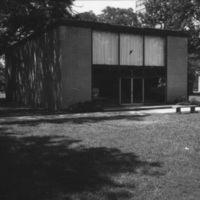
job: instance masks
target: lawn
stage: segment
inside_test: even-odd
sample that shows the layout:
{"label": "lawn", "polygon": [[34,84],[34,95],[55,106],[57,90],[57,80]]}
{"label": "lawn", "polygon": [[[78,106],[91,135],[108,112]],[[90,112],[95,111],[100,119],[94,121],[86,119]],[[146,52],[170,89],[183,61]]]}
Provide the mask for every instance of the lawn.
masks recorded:
{"label": "lawn", "polygon": [[127,112],[115,113],[69,115],[67,118],[47,120],[14,121],[4,122],[0,122],[0,199],[5,200],[123,200],[200,200],[200,113],[190,114],[135,114]]}

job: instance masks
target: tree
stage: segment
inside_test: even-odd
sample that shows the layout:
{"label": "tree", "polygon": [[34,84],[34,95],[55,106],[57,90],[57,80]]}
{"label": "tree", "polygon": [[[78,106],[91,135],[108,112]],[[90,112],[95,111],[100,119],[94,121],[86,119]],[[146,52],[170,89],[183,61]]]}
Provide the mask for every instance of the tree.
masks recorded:
{"label": "tree", "polygon": [[96,22],[98,21],[98,17],[91,11],[87,12],[85,12],[77,14],[75,17],[77,20],[89,21]]}
{"label": "tree", "polygon": [[5,67],[4,56],[0,56],[0,92],[5,90]]}
{"label": "tree", "polygon": [[117,25],[134,26],[140,26],[140,24],[138,20],[137,15],[134,13],[132,8],[127,9],[115,8],[107,6],[102,12],[104,12],[98,16],[98,21],[106,23],[117,24]]}
{"label": "tree", "polygon": [[190,82],[194,81],[195,72],[200,70],[200,40],[200,1],[198,0],[148,0],[145,4],[146,9],[146,13],[144,15],[140,14],[140,16],[143,26],[157,28],[172,30],[176,30],[183,31],[187,33],[189,38],[189,54],[188,77]]}
{"label": "tree", "polygon": [[5,0],[0,2],[0,53],[6,49],[9,45],[20,40],[36,31],[45,30],[46,27],[55,20],[59,18],[63,18],[63,17],[67,18],[71,17],[71,6],[74,0],[58,0],[60,1],[54,0]]}
{"label": "tree", "polygon": [[200,44],[199,36],[200,30],[198,26],[200,13],[199,6],[200,5],[199,1],[189,0],[148,0],[145,4],[146,9],[146,13],[144,15],[140,14],[142,22],[144,26],[153,28],[158,27],[162,29],[174,30],[178,30],[183,31],[188,33],[189,37],[189,51],[190,53],[199,52],[200,48],[199,44]]}
{"label": "tree", "polygon": [[192,21],[193,21],[192,17],[194,16],[195,10],[194,4],[189,0],[148,0],[145,4],[146,9],[146,13],[144,15],[145,23],[146,25],[151,27],[155,27],[155,25],[161,25],[159,26],[163,29],[180,30],[183,30],[193,23]]}

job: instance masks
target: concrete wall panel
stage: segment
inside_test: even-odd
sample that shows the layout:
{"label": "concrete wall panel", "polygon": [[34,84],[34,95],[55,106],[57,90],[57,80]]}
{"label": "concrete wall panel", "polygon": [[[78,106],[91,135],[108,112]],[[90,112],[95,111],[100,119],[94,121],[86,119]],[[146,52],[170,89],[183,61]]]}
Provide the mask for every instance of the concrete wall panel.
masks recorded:
{"label": "concrete wall panel", "polygon": [[91,29],[82,28],[70,27],[61,26],[60,29],[61,35],[62,57],[61,77],[62,81],[62,86],[63,106],[66,107],[73,104],[80,102],[91,101],[92,96],[91,91],[92,91],[91,86],[92,88],[91,65],[92,60],[91,55]]}
{"label": "concrete wall panel", "polygon": [[177,99],[183,97],[187,97],[187,77],[188,57],[188,42],[187,38],[177,37],[168,37],[167,42],[167,100],[168,102],[172,102]]}

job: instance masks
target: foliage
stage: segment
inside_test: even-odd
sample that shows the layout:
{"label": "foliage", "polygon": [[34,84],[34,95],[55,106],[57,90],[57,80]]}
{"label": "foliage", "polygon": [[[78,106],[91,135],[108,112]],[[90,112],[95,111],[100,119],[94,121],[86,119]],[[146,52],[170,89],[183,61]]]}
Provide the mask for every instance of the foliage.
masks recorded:
{"label": "foliage", "polygon": [[199,19],[200,15],[200,2],[197,0],[148,0],[145,4],[146,9],[146,13],[144,15],[140,14],[141,21],[144,27],[156,28],[172,30],[177,30],[187,32],[189,41],[188,48],[189,53],[188,78],[190,84],[194,81],[195,77],[195,72],[200,70],[200,23]]}
{"label": "foliage", "polygon": [[195,98],[189,99],[185,97],[181,97],[181,98],[175,100],[174,103],[176,103],[176,105],[195,105],[200,106],[200,101]]}
{"label": "foliage", "polygon": [[175,104],[178,105],[184,105],[186,106],[189,105],[187,106],[192,105],[200,106],[200,101],[196,100],[198,99],[193,98],[193,99],[186,101],[180,101],[177,103]]}
{"label": "foliage", "polygon": [[190,101],[190,105],[195,105],[200,106],[200,100],[199,102],[196,98],[192,98]]}
{"label": "foliage", "polygon": [[93,112],[102,111],[103,107],[102,109],[102,105],[96,104],[97,103],[86,101],[88,102],[81,102],[74,104],[70,106],[68,106],[67,111],[68,111],[72,113],[80,113],[89,112]]}
{"label": "foliage", "polygon": [[3,1],[0,1],[0,53],[5,50],[5,48],[11,44],[20,40],[34,32],[44,30],[51,23],[56,19],[64,17],[71,17],[71,6],[74,0],[58,0],[60,1],[54,0],[7,0]]}
{"label": "foliage", "polygon": [[90,12],[85,12],[77,14],[77,15],[74,17],[78,20],[88,21],[97,22],[98,18],[92,11],[88,11]]}
{"label": "foliage", "polygon": [[137,16],[136,13],[134,13],[132,8],[126,9],[116,8],[107,6],[103,11],[102,9],[102,14],[98,15],[96,15],[91,11],[77,14],[75,17],[75,19],[86,21],[100,22],[114,24],[118,25],[133,26],[141,26]]}
{"label": "foliage", "polygon": [[0,91],[4,91],[5,89],[5,76],[4,73],[5,75],[5,70],[3,67],[2,69],[0,65]]}
{"label": "foliage", "polygon": [[146,23],[148,27],[154,27],[159,24],[161,28],[164,29],[185,30],[184,29],[193,24],[192,19],[193,21],[192,17],[194,16],[195,10],[194,5],[191,1],[185,0],[148,0],[145,5],[146,9],[146,13],[144,15],[145,25]]}
{"label": "foliage", "polygon": [[4,56],[1,56],[0,59],[0,91],[4,91],[5,89],[5,63],[2,61],[4,60]]}
{"label": "foliage", "polygon": [[132,8],[126,9],[117,8],[109,7],[110,6],[106,7],[98,17],[98,20],[101,22],[115,24],[119,25],[134,26],[140,26],[140,24],[138,20],[137,15],[134,13]]}
{"label": "foliage", "polygon": [[196,76],[200,73],[197,72],[200,72],[200,59],[198,54],[191,54],[189,55],[188,64],[188,80],[192,82],[194,81]]}
{"label": "foliage", "polygon": [[199,3],[196,0],[195,4],[194,1],[182,0],[148,0],[145,5],[146,9],[146,13],[142,16],[141,14],[142,23],[147,27],[154,27],[152,28],[158,27],[162,29],[177,30],[179,30],[187,32],[189,36],[189,52],[191,53],[198,52],[200,47],[200,42],[199,35],[200,31],[199,26],[199,20],[197,19],[197,15],[199,11],[198,8]]}
{"label": "foliage", "polygon": [[176,101],[172,102],[178,105],[189,105],[189,101],[187,97],[184,96],[176,99],[174,100]]}

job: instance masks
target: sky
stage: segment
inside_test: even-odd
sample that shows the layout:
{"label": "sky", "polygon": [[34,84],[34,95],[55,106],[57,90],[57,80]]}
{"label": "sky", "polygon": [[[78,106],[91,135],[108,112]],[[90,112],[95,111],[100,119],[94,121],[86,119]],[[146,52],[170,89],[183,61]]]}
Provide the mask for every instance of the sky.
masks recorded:
{"label": "sky", "polygon": [[112,7],[125,8],[130,8],[135,9],[135,0],[75,0],[74,3],[73,10],[76,12],[81,13],[79,12],[93,11],[96,15],[100,14],[102,10],[108,6]]}

